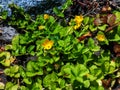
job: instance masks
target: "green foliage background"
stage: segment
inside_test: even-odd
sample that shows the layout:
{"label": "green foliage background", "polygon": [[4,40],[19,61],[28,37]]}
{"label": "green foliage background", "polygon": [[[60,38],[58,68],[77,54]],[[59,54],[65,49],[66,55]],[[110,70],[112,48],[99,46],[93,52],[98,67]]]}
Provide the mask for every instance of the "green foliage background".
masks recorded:
{"label": "green foliage background", "polygon": [[[104,24],[97,26],[94,25],[93,22],[95,18],[88,17],[88,16],[84,17],[84,19],[81,26],[78,30],[74,30],[73,25],[67,25],[66,19],[65,21],[64,18],[64,11],[72,4],[72,0],[67,0],[67,2],[63,5],[61,9],[59,9],[55,7],[53,10],[57,16],[58,17],[54,17],[50,14],[50,18],[47,20],[44,19],[43,15],[37,15],[35,19],[34,19],[21,8],[13,4],[9,5],[12,10],[12,15],[11,17],[7,17],[7,13],[3,12],[1,15],[1,20],[5,21],[10,25],[16,28],[20,34],[16,35],[12,40],[11,44],[5,46],[6,51],[2,52],[0,52],[0,62],[5,68],[4,73],[12,79],[12,81],[8,81],[4,88],[6,90],[42,90],[43,88],[46,90],[104,90],[104,86],[103,88],[101,79],[102,81],[107,76],[111,77],[113,79],[117,78],[120,76],[120,72],[116,75],[115,76],[114,72],[119,71],[119,67],[120,67],[119,63],[120,58],[118,57],[114,58],[114,61],[111,55],[111,51],[107,49],[103,49],[101,45],[110,45],[110,42],[114,41],[120,44],[120,25],[116,26],[113,31],[106,33],[105,30],[107,29],[108,25]],[[16,57],[21,56],[19,57],[30,56],[34,56],[37,58],[34,60],[29,60],[24,66],[20,64],[19,63],[15,64],[10,61],[11,56]],[[85,40],[81,41],[78,40],[78,37],[80,37],[88,32],[95,33],[93,32],[97,31],[100,33],[104,34],[106,38],[105,41],[101,42],[96,39],[97,34],[96,32],[94,36],[86,38]],[[46,38],[47,39],[54,41],[54,45],[53,46],[50,50],[45,50],[42,46],[42,44]],[[113,14],[115,14],[117,19],[115,23],[120,22],[120,18],[119,16],[120,12],[114,10]],[[45,26],[44,30],[39,30],[37,26]],[[63,22],[57,22],[58,18],[63,18]],[[63,25],[62,27],[61,23],[65,23],[64,27]],[[9,60],[9,62],[6,62],[6,60]]]}

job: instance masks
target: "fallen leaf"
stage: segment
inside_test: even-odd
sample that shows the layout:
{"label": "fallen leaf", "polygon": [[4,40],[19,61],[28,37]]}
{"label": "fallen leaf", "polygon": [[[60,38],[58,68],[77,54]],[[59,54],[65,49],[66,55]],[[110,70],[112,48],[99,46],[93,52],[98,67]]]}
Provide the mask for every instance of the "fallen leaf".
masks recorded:
{"label": "fallen leaf", "polygon": [[79,37],[78,40],[81,41],[88,37],[92,36],[93,35],[89,32]]}

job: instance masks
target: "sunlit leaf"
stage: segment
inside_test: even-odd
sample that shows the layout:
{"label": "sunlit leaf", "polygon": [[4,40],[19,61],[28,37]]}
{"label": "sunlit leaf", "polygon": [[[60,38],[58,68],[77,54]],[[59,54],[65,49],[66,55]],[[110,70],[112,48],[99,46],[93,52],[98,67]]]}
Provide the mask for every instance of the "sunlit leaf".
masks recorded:
{"label": "sunlit leaf", "polygon": [[64,17],[64,14],[56,7],[54,7],[53,10],[56,15],[60,17]]}

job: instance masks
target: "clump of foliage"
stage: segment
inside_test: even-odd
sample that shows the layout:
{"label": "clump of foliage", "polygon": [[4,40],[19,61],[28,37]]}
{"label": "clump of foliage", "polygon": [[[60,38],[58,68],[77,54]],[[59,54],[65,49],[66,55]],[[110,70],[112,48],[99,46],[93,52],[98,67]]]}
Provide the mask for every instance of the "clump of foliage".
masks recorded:
{"label": "clump of foliage", "polygon": [[[21,8],[13,4],[9,6],[12,10],[12,16],[1,19],[6,22],[10,25],[16,28],[19,34],[15,36],[12,40],[11,44],[5,45],[5,51],[0,51],[0,62],[5,68],[4,72],[11,80],[6,83],[5,90],[43,90],[41,89],[50,90],[104,90],[103,83],[107,77],[111,78],[111,81],[115,81],[113,80],[120,77],[119,71],[120,65],[119,66],[120,60],[120,27],[119,22],[120,24],[120,18],[119,16],[120,12],[114,11],[110,14],[104,14],[96,15],[96,17],[92,17],[77,15],[73,17],[67,25],[67,20],[62,20],[62,22],[57,22],[59,17],[64,19],[63,12],[72,4],[72,0],[67,0],[60,10],[58,8],[54,8],[54,11],[57,16],[57,18],[47,14],[37,15],[35,19],[34,19]],[[25,62],[25,66],[20,62],[24,61],[24,57],[31,56],[36,57]],[[17,60],[18,57],[23,57],[19,63]],[[63,27],[61,23],[66,23]],[[112,46],[113,48],[108,48]]]}

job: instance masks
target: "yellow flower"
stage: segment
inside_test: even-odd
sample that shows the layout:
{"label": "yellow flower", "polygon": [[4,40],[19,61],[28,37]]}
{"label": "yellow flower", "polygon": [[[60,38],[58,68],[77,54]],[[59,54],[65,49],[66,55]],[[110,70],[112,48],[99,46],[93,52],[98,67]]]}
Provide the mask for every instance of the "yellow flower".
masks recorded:
{"label": "yellow flower", "polygon": [[81,26],[81,22],[83,21],[83,16],[81,15],[79,16],[75,16],[74,21],[76,24],[73,28],[76,30],[77,29]]}
{"label": "yellow flower", "polygon": [[75,24],[80,24],[83,20],[83,16],[81,15],[79,16],[75,16],[74,21],[77,23]]}
{"label": "yellow flower", "polygon": [[37,27],[39,28],[37,29],[41,30],[45,28],[46,27],[41,25]]}
{"label": "yellow flower", "polygon": [[42,46],[45,47],[43,48],[48,50],[52,48],[54,42],[50,40],[46,39],[42,45]]}
{"label": "yellow flower", "polygon": [[48,14],[44,14],[44,19],[46,19],[44,20],[49,19],[50,16]]}
{"label": "yellow flower", "polygon": [[73,27],[75,30],[79,28],[81,26],[81,22],[80,24],[78,24]]}
{"label": "yellow flower", "polygon": [[106,38],[105,37],[103,34],[99,34],[95,37],[100,41],[105,41]]}

